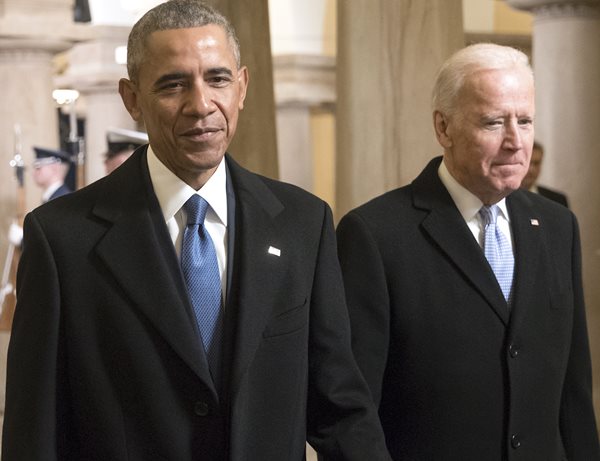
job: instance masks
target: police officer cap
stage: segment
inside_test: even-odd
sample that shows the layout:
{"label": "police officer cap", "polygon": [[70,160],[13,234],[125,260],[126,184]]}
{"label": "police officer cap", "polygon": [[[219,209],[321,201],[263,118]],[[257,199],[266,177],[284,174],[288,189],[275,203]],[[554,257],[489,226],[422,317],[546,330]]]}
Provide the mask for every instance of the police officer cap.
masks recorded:
{"label": "police officer cap", "polygon": [[132,130],[117,128],[109,128],[107,132],[107,140],[108,150],[106,154],[109,158],[125,150],[133,150],[148,142],[148,135],[143,132]]}
{"label": "police officer cap", "polygon": [[33,147],[36,159],[33,166],[41,166],[45,164],[57,163],[59,162],[63,163],[67,163],[71,161],[71,157],[69,153],[61,150],[50,149],[37,147]]}

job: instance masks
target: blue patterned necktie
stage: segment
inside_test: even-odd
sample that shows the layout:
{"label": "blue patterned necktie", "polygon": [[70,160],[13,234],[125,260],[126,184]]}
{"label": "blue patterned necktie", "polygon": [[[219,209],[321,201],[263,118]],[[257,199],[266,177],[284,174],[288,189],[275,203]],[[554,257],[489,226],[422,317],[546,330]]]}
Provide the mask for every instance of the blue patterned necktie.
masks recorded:
{"label": "blue patterned necktie", "polygon": [[181,265],[190,298],[214,382],[218,389],[220,373],[222,334],[221,283],[216,253],[213,242],[204,225],[204,221],[208,206],[207,202],[196,193],[183,205],[187,215],[187,224],[184,231],[181,255]]}
{"label": "blue patterned necktie", "polygon": [[496,204],[491,206],[483,206],[479,211],[484,227],[484,253],[494,273],[506,300],[510,304],[512,293],[514,266],[514,257],[510,243],[507,238],[496,225],[499,209]]}

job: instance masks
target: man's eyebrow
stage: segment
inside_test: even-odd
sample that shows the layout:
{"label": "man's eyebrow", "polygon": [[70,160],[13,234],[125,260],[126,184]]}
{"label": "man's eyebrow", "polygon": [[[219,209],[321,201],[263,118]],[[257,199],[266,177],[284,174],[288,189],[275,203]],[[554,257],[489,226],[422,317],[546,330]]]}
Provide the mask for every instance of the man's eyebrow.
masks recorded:
{"label": "man's eyebrow", "polygon": [[211,75],[219,75],[226,74],[229,76],[233,76],[233,73],[231,69],[227,67],[218,67],[214,68],[210,68],[206,73],[206,74]]}
{"label": "man's eyebrow", "polygon": [[[188,74],[183,72],[175,72],[166,74],[159,77],[154,83],[153,87],[158,87],[166,83],[171,81],[184,79],[188,77]],[[229,76],[233,76],[233,73],[231,69],[227,67],[217,67],[208,69],[205,73],[210,76],[217,75],[221,75],[225,74]]]}

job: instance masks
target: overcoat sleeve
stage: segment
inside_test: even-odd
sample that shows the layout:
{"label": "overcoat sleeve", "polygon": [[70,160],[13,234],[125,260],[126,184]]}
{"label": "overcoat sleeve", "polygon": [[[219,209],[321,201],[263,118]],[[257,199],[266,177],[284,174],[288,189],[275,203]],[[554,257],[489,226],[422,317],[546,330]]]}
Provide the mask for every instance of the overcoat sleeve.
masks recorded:
{"label": "overcoat sleeve", "polygon": [[350,212],[339,223],[337,231],[339,258],[344,279],[351,324],[353,350],[359,366],[363,373],[368,384],[377,407],[380,403],[382,386],[389,351],[390,333],[390,305],[385,272],[378,248],[362,218],[356,212]]}
{"label": "overcoat sleeve", "polygon": [[311,301],[309,367],[308,435],[309,441],[328,460],[390,460],[377,414],[366,385],[352,355],[349,319],[345,304],[344,290],[336,250],[336,239],[330,209],[326,206]]}

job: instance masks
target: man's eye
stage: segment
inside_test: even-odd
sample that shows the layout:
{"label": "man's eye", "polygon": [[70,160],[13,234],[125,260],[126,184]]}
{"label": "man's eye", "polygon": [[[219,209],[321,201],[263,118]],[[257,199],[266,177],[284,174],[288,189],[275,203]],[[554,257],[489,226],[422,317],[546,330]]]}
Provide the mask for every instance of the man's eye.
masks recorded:
{"label": "man's eye", "polygon": [[184,86],[183,82],[179,81],[171,81],[163,84],[158,88],[161,90],[170,90],[179,88]]}
{"label": "man's eye", "polygon": [[529,125],[533,123],[533,120],[530,118],[522,118],[524,119],[519,119],[518,123],[520,124],[518,125]]}
{"label": "man's eye", "polygon": [[211,78],[210,77],[209,81],[211,85],[218,86],[224,86],[230,83],[231,82],[231,78],[227,76],[215,76]]}
{"label": "man's eye", "polygon": [[502,120],[490,120],[485,123],[487,125],[485,126],[493,127],[500,126],[503,124]]}

